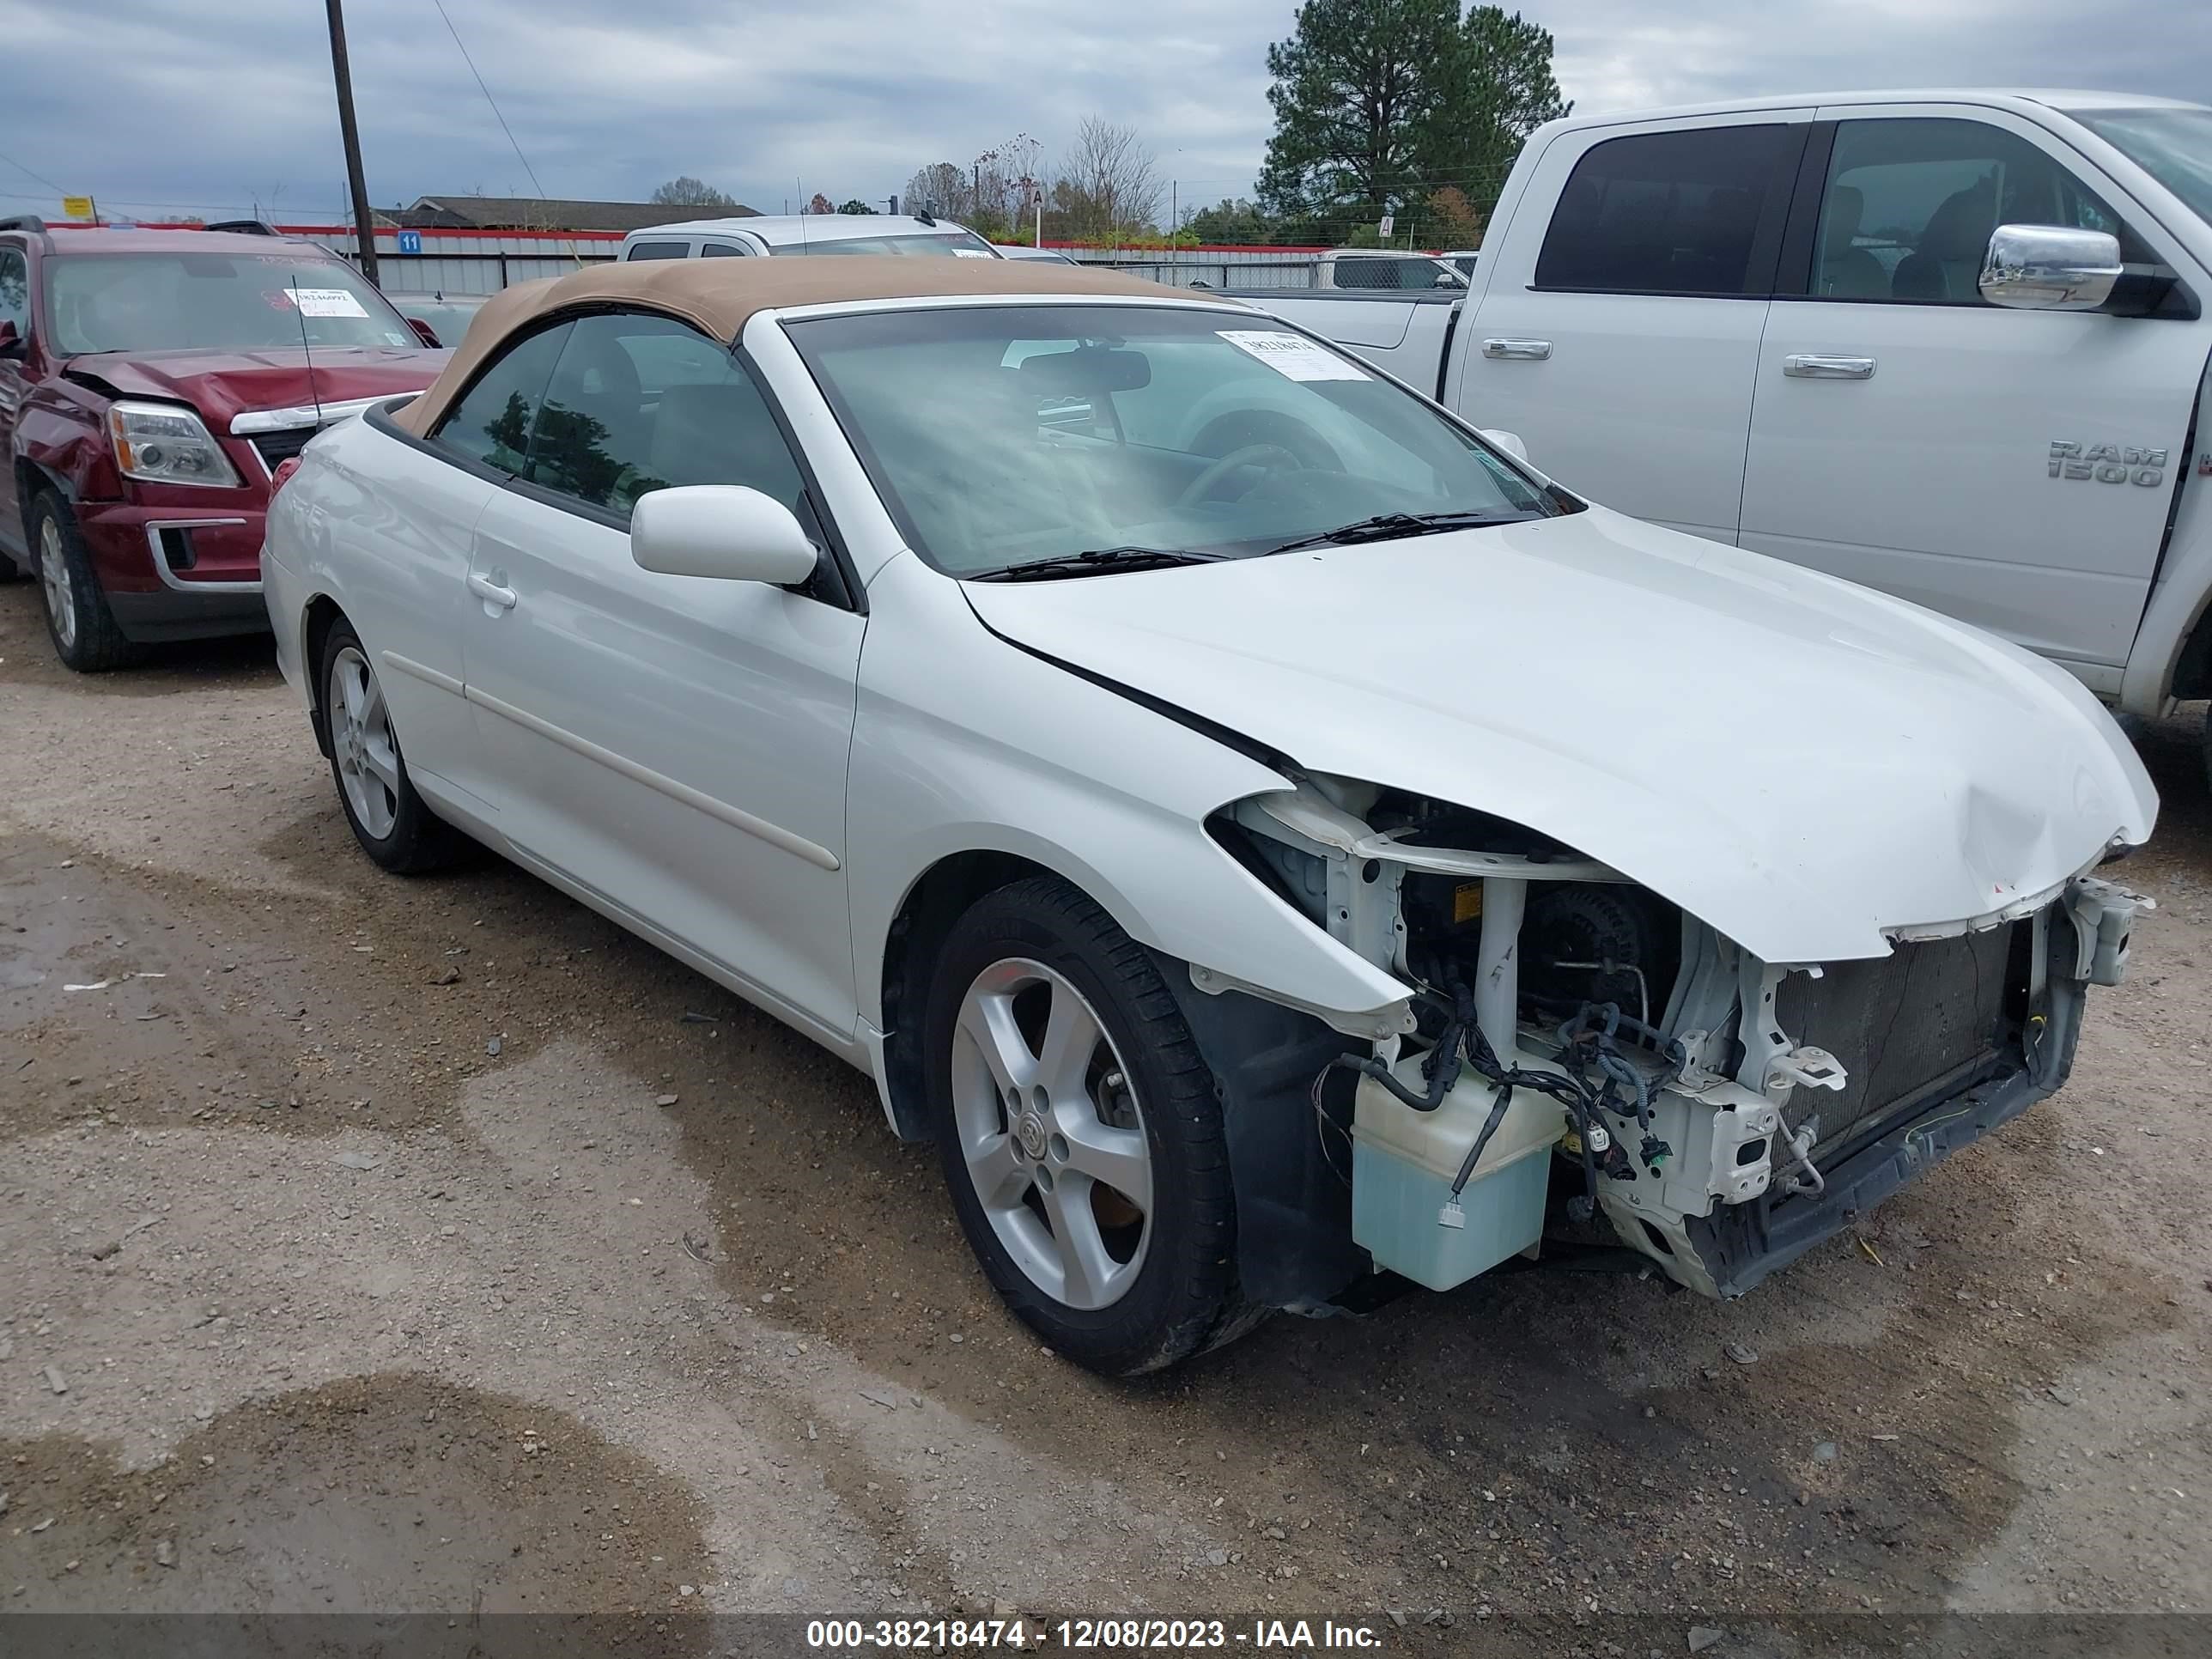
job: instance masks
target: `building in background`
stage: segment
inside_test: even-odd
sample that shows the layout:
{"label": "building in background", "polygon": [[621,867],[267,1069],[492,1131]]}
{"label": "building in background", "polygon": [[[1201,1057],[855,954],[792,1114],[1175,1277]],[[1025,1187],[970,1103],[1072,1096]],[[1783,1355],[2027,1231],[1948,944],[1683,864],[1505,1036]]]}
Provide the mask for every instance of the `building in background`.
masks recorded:
{"label": "building in background", "polygon": [[[497,197],[459,194],[419,197],[412,205],[390,213],[390,222],[402,228],[429,230],[611,232],[618,235],[687,216],[699,216],[701,210],[664,204]],[[713,210],[717,217],[757,217],[757,210],[743,204]]]}

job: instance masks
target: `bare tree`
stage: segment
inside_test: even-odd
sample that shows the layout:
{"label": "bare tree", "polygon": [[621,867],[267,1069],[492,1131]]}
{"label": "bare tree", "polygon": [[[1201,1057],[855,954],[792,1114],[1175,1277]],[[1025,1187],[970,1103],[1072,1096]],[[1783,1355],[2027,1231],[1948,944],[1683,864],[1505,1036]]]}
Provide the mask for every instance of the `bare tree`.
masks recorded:
{"label": "bare tree", "polygon": [[738,205],[733,198],[696,177],[682,175],[664,183],[653,191],[648,199],[653,204],[690,207],[729,208]]}
{"label": "bare tree", "polygon": [[972,213],[971,187],[969,171],[948,161],[941,161],[921,168],[908,179],[901,205],[909,213],[927,212],[965,221]]}
{"label": "bare tree", "polygon": [[1070,215],[1072,230],[1079,240],[1111,239],[1130,233],[1152,229],[1163,186],[1156,158],[1133,128],[1094,115],[1084,119],[1063,161],[1053,197]]}
{"label": "bare tree", "polygon": [[1024,131],[983,152],[971,166],[969,179],[971,205],[963,219],[984,233],[999,238],[1013,234],[1028,223],[1043,185],[1042,145]]}

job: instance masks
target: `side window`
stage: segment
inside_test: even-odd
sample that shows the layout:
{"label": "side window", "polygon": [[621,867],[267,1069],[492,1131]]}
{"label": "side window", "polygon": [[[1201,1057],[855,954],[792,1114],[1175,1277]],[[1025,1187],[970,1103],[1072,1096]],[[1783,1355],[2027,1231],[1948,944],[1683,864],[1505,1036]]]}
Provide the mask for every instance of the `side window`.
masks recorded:
{"label": "side window", "polygon": [[655,489],[689,484],[740,484],[757,489],[792,507],[813,532],[799,470],[762,394],[727,348],[672,319],[631,313],[586,317],[573,324],[547,392],[526,477],[540,486],[627,520],[638,498]]}
{"label": "side window", "polygon": [[491,363],[429,435],[430,441],[463,458],[518,477],[525,472],[532,431],[555,366],[574,324],[562,324],[527,337]]}
{"label": "side window", "polygon": [[1339,257],[1334,263],[1334,274],[1335,286],[1340,289],[1395,289],[1398,285],[1396,268],[1400,261]]}
{"label": "side window", "polygon": [[2138,258],[2116,215],[2045,152],[2021,137],[1982,122],[1947,118],[1848,120],[1837,125],[1816,234],[1811,292],[1820,298],[1981,305],[1977,283],[1990,234],[2001,223],[2024,223],[2104,230],[2123,238],[2123,257]]}
{"label": "side window", "polygon": [[21,251],[10,247],[0,247],[0,319],[14,323],[19,337],[27,337],[30,332],[27,260]]}
{"label": "side window", "polygon": [[653,241],[632,244],[623,256],[626,261],[683,258],[689,255],[689,245],[683,241]]}
{"label": "side window", "polygon": [[1597,143],[1576,163],[1547,232],[1535,270],[1535,288],[1684,295],[1764,295],[1771,289],[1773,252],[1758,234],[1785,188],[1781,172],[1795,136],[1784,123],[1692,129],[1625,137]]}
{"label": "side window", "polygon": [[703,245],[701,250],[701,258],[745,257],[745,252],[743,248],[725,243],[708,242]]}

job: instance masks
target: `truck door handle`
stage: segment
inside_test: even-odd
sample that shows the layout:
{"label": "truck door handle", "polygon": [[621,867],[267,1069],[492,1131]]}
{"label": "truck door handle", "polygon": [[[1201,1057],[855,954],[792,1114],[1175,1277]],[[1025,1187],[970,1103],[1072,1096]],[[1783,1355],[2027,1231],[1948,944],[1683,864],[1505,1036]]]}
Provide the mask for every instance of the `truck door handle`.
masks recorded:
{"label": "truck door handle", "polygon": [[518,601],[518,595],[514,589],[498,585],[482,574],[471,571],[465,579],[468,590],[487,604],[503,611],[514,609]]}
{"label": "truck door handle", "polygon": [[1498,338],[1489,338],[1483,341],[1483,353],[1486,358],[1540,361],[1547,360],[1553,353],[1553,343],[1547,340]]}
{"label": "truck door handle", "polygon": [[1784,376],[1795,378],[1863,380],[1872,378],[1876,369],[1876,360],[1870,356],[1838,356],[1802,353],[1788,354],[1784,360]]}

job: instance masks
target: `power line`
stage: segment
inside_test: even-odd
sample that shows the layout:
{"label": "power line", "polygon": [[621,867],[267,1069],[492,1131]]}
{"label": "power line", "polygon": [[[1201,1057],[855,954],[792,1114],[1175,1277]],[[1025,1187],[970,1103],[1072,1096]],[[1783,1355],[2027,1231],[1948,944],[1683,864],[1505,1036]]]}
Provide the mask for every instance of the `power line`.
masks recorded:
{"label": "power line", "polygon": [[540,200],[547,199],[546,194],[469,52],[446,9],[444,0],[433,1],[457,46],[531,181]]}
{"label": "power line", "polygon": [[64,195],[68,193],[63,186],[58,185],[4,153],[0,153],[0,159],[32,179],[44,185],[58,195]]}

